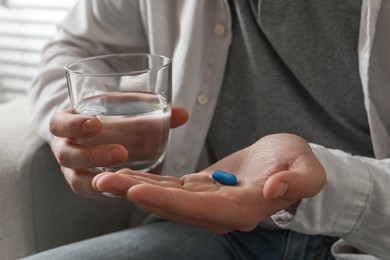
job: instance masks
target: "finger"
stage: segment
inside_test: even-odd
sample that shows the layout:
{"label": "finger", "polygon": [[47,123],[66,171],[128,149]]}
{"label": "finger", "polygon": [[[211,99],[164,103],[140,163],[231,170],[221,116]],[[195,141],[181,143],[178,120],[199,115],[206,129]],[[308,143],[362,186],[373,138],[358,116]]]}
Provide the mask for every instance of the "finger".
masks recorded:
{"label": "finger", "polygon": [[78,144],[73,141],[73,140],[65,138],[54,138],[52,144],[52,151],[60,165],[70,168],[78,169],[84,168],[88,168],[100,166],[107,166],[122,163],[126,161],[128,157],[128,153],[126,148],[120,145],[115,144],[109,145],[104,145],[89,147]]}
{"label": "finger", "polygon": [[152,178],[149,178],[145,176],[130,176],[133,178],[141,182],[141,183],[145,183],[162,186],[162,187],[181,188],[183,188],[181,181],[179,179],[171,180],[173,179],[164,178],[166,176],[159,176],[163,178],[156,179]]}
{"label": "finger", "polygon": [[184,123],[188,121],[189,115],[186,109],[185,108],[176,106],[177,107],[172,107],[171,116],[171,128],[175,128],[180,126],[184,124]]}
{"label": "finger", "polygon": [[[127,192],[127,198],[137,204],[146,205],[149,207],[158,208],[171,214],[180,216],[186,218],[192,218],[195,220],[212,223],[218,223],[223,226],[228,226],[232,224],[230,218],[226,218],[226,216],[239,216],[243,213],[237,207],[238,203],[231,199],[225,194],[218,195],[213,192],[193,192],[181,189],[173,188],[168,188],[155,185],[145,184],[131,186]],[[240,219],[238,218],[236,223],[239,223]]]}
{"label": "finger", "polygon": [[[115,191],[109,190],[107,191],[119,195],[123,197],[127,188],[127,199],[164,218],[183,223],[206,227],[216,232],[222,233],[231,231],[233,229],[244,231],[248,231],[254,229],[258,222],[257,217],[249,218],[239,217],[248,215],[245,211],[238,208],[238,203],[228,197],[232,196],[235,197],[234,192],[230,192],[217,196],[211,192],[198,192],[186,191],[181,188],[171,187],[177,185],[170,183],[168,187],[163,184],[146,183],[137,179],[122,175],[123,179],[116,178],[112,180],[117,182]],[[101,188],[103,177],[100,177],[95,186]],[[103,175],[106,178],[115,176],[111,173]],[[228,217],[233,215],[234,218]],[[250,214],[253,216],[257,214]],[[261,217],[261,220],[265,215]]]}
{"label": "finger", "polygon": [[97,191],[104,192],[108,192],[116,195],[116,196],[125,198],[128,189],[133,186],[142,183],[135,179],[130,176],[126,176],[125,174],[112,173],[108,172],[103,173],[99,174],[93,178],[92,183],[92,187]]}
{"label": "finger", "polygon": [[184,189],[195,192],[204,191],[215,191],[221,188],[220,186],[210,179],[210,177],[204,174],[189,174],[180,179],[173,176],[161,176],[153,174],[141,173],[127,169],[122,169],[124,170],[117,171],[116,174],[100,174],[94,178],[93,184],[96,190],[104,191],[123,195],[130,187],[141,183],[148,184],[158,185],[162,187],[166,187]]}
{"label": "finger", "polygon": [[65,167],[61,167],[61,169],[67,182],[71,188],[74,193],[86,197],[90,198],[107,199],[107,197],[98,192],[93,189],[91,184],[93,177],[94,179],[95,174],[87,171],[85,170],[78,170],[70,169]]}
{"label": "finger", "polygon": [[280,199],[292,201],[297,201],[303,198],[308,197],[312,197],[319,193],[322,189],[325,182],[325,174],[323,173],[316,174],[310,173],[300,173],[296,171],[284,171],[276,174],[267,179],[264,186],[263,194],[266,199]]}
{"label": "finger", "polygon": [[59,137],[78,138],[89,137],[97,135],[100,131],[102,126],[98,118],[91,116],[76,114],[72,114],[72,109],[68,109],[56,113],[51,119],[49,124],[50,132],[54,135]]}
{"label": "finger", "polygon": [[140,172],[126,168],[118,171],[116,173],[126,174],[127,175],[145,177],[153,180],[160,181],[174,181],[179,183],[183,182],[181,180],[174,176],[163,176],[153,173],[148,173]]}
{"label": "finger", "polygon": [[115,173],[102,173],[98,175],[93,179],[92,183],[93,189],[104,192],[109,192],[117,195],[118,196],[126,198],[126,194],[128,189],[133,186],[144,183],[162,186],[163,187],[169,187],[182,188],[181,181],[178,179],[171,176],[158,176],[151,174],[144,174],[144,176],[136,173],[132,175],[119,173],[123,171],[119,171]]}

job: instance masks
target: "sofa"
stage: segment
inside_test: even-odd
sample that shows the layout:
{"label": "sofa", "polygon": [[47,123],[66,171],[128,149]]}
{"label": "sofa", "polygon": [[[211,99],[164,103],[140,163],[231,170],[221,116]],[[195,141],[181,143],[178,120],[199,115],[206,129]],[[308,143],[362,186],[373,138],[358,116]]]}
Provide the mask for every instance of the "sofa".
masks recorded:
{"label": "sofa", "polygon": [[123,229],[128,228],[130,223],[136,223],[132,214],[132,206],[128,201],[118,199],[96,200],[90,199],[74,194],[66,183],[59,166],[51,152],[50,148],[34,131],[29,124],[26,115],[26,99],[22,98],[0,104],[0,116],[1,120],[0,129],[0,202],[1,207],[0,220],[0,253],[1,259],[16,259],[58,246]]}

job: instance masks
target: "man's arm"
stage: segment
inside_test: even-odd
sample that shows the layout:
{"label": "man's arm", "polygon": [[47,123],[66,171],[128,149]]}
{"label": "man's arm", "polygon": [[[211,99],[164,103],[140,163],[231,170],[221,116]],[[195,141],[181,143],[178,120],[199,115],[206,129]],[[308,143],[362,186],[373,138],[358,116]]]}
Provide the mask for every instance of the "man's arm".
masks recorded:
{"label": "man's arm", "polygon": [[46,141],[51,142],[51,135],[48,127],[50,119],[55,112],[70,106],[66,84],[64,68],[66,65],[76,60],[86,57],[112,53],[137,52],[144,52],[148,51],[146,36],[137,0],[131,1],[115,1],[85,0],[79,2],[64,20],[58,25],[58,34],[44,49],[42,55],[41,68],[39,73],[36,77],[29,92],[28,111],[33,125],[39,133]]}
{"label": "man's arm", "polygon": [[311,144],[313,151],[325,169],[327,176],[327,182],[322,191],[316,196],[312,198],[303,198],[294,216],[284,211],[272,216],[280,226],[300,232],[311,234],[323,234],[340,237],[365,252],[381,258],[388,258],[390,243],[390,224],[388,220],[390,216],[390,159],[383,160],[354,156],[339,150],[327,149],[321,146]]}
{"label": "man's arm", "polygon": [[[126,198],[153,213],[167,219],[197,226],[205,227],[220,233],[228,232],[233,230],[250,231],[265,218],[299,202],[295,215],[283,211],[279,214],[273,216],[281,226],[304,233],[313,234],[321,234],[341,237],[364,252],[382,258],[387,258],[390,245],[390,224],[388,220],[390,213],[390,161],[352,156],[339,150],[330,150],[318,145],[307,145],[303,139],[292,135],[278,134],[265,137],[254,144],[225,158],[199,173],[186,175],[179,179],[169,176],[158,176],[141,174],[128,170],[122,170],[117,173],[101,174],[95,177],[93,181],[94,189],[113,193]],[[210,177],[211,172],[217,169],[236,174],[238,181],[236,185],[221,185],[213,181]]]}

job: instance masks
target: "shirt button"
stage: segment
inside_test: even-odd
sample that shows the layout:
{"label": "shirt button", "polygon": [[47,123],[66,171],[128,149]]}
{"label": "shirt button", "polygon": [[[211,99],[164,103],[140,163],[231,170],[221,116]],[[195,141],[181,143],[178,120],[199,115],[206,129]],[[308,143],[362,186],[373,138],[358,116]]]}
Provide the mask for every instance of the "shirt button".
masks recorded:
{"label": "shirt button", "polygon": [[201,106],[207,105],[209,100],[207,95],[205,94],[200,94],[199,96],[198,94],[197,100],[198,104],[203,105]]}
{"label": "shirt button", "polygon": [[225,26],[221,24],[218,24],[214,27],[214,31],[215,35],[219,36],[223,36],[225,34],[226,30]]}
{"label": "shirt button", "polygon": [[176,171],[180,172],[186,168],[187,166],[187,160],[183,159],[181,160],[179,160],[175,165],[175,167]]}

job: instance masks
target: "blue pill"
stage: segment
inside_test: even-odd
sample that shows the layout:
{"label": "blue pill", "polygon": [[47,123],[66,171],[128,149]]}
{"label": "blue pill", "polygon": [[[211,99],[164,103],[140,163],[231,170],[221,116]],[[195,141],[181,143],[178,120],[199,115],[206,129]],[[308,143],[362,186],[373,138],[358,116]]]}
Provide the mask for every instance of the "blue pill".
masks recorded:
{"label": "blue pill", "polygon": [[212,179],[222,184],[229,185],[235,185],[237,182],[237,177],[234,175],[220,170],[216,170],[211,174]]}

